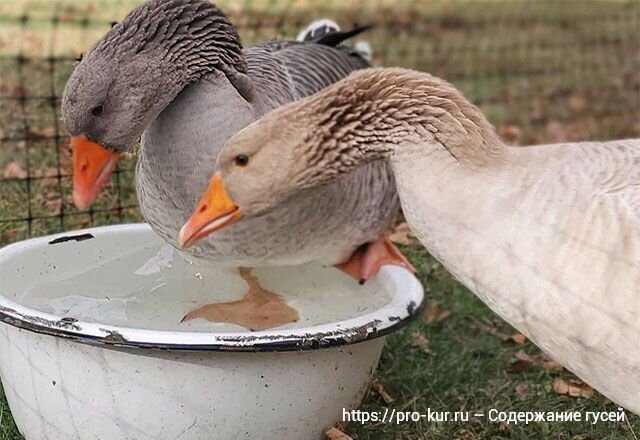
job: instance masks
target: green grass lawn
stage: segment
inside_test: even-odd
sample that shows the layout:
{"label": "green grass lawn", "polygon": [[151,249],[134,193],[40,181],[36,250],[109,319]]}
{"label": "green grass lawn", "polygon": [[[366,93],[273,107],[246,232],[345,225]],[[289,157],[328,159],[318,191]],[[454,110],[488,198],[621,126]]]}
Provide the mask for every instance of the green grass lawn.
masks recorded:
{"label": "green grass lawn", "polygon": [[[378,26],[367,35],[374,49],[376,64],[406,66],[430,72],[450,80],[480,107],[508,142],[519,144],[640,136],[640,4],[636,1],[441,1],[317,2],[294,0],[218,1],[238,25],[246,43],[278,35],[293,36],[300,25],[319,16],[335,16],[344,24],[372,22]],[[63,133],[57,108],[44,101],[28,100],[23,106],[18,96],[59,96],[73,65],[68,59],[83,51],[108,28],[108,20],[119,20],[138,0],[112,0],[78,1],[15,0],[0,3],[0,246],[33,235],[139,219],[132,182],[134,157],[128,157],[94,207],[99,211],[80,212],[71,204],[70,158],[64,139],[51,140],[42,135]],[[389,338],[375,379],[395,399],[389,405],[375,392],[368,393],[360,409],[366,410],[428,411],[489,411],[614,411],[618,408],[597,393],[588,398],[560,395],[553,390],[554,379],[571,380],[572,374],[541,362],[538,348],[526,341],[508,339],[515,332],[454,279],[418,245],[407,245],[402,248],[411,259],[425,288],[428,314]],[[583,440],[636,438],[633,432],[640,433],[640,419],[630,415],[628,422],[502,424],[475,417],[464,423],[425,422],[346,424],[343,430],[358,439],[564,439]],[[0,401],[0,440],[21,439],[3,397]],[[30,58],[23,66],[16,62],[18,52]],[[31,15],[27,24],[15,19],[27,11]],[[46,56],[66,57],[53,63],[53,72]],[[91,20],[79,26],[83,16]],[[22,219],[40,217],[30,223]]]}

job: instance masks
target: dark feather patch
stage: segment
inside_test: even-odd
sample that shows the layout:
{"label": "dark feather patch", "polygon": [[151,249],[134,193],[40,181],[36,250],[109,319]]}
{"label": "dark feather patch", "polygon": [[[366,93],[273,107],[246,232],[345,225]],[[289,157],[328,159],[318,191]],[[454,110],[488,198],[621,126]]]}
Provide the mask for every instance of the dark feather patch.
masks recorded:
{"label": "dark feather patch", "polygon": [[320,36],[316,39],[310,41],[314,43],[328,46],[335,47],[346,40],[362,33],[373,27],[372,25],[366,25],[364,26],[357,26],[349,31],[345,31],[331,32]]}

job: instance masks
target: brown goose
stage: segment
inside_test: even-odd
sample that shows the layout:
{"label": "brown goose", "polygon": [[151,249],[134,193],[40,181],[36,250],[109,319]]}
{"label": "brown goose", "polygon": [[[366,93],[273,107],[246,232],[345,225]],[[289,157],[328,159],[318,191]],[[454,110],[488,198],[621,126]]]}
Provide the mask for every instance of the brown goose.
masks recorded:
{"label": "brown goose", "polygon": [[[484,116],[447,82],[427,74],[401,69],[370,69],[357,72],[317,94],[274,110],[233,137],[220,153],[212,185],[217,188],[216,205],[227,207],[214,220],[216,225],[224,224],[225,217],[250,217],[268,214],[295,215],[281,210],[299,193],[319,190],[364,163],[385,160],[392,166],[406,219],[422,243],[455,276],[500,315],[557,360],[609,398],[635,412],[640,412],[640,163],[640,139],[548,145],[513,148],[502,143]],[[239,155],[252,158],[249,163],[237,164]],[[277,174],[268,168],[277,162]]]}
{"label": "brown goose", "polygon": [[[62,106],[64,122],[71,135],[74,160],[74,200],[81,209],[88,206],[109,176],[119,156],[129,150],[142,135],[136,175],[136,188],[143,215],[152,228],[170,244],[177,246],[177,233],[206,185],[219,150],[229,137],[270,109],[318,91],[368,63],[361,54],[339,43],[362,29],[344,33],[312,31],[308,41],[272,41],[243,49],[235,28],[218,8],[205,0],[151,0],[138,7],[99,40],[76,67],[65,88]],[[271,214],[240,222],[188,249],[191,255],[219,263],[238,266],[277,265],[297,264],[314,260],[332,264],[346,262],[359,246],[377,240],[383,233],[400,207],[390,167],[381,161],[362,166],[313,195],[292,200],[286,211],[297,213],[282,221],[283,215]],[[384,239],[367,252],[366,266],[362,264],[361,253],[342,269],[359,279],[367,279],[384,262],[406,263],[392,247],[392,255],[373,252],[389,248]]]}

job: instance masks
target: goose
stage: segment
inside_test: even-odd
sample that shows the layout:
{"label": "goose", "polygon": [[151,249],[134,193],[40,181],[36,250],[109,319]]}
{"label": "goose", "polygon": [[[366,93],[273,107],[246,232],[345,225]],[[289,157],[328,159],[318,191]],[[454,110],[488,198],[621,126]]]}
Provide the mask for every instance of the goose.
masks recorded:
{"label": "goose", "polygon": [[[235,219],[279,211],[292,198],[305,193],[310,194],[365,163],[384,160],[391,164],[406,220],[420,241],[454,276],[499,315],[555,359],[610,399],[638,414],[640,408],[640,139],[513,147],[504,144],[486,118],[449,83],[428,74],[399,68],[362,70],[312,96],[276,109],[232,137],[220,153],[210,185],[192,216],[198,216],[203,204],[213,204],[224,209],[208,211],[213,232],[231,216]],[[250,158],[248,162],[236,163],[239,155]],[[278,163],[278,173],[268,169]]]}
{"label": "goose", "polygon": [[[365,29],[339,32],[324,20],[300,36],[304,41],[274,41],[255,45],[242,50],[240,39],[233,25],[217,7],[205,0],[150,0],[137,7],[109,31],[92,47],[75,68],[65,87],[62,103],[62,116],[71,138],[74,168],[74,202],[81,210],[87,207],[107,180],[119,157],[142,137],[136,172],[136,191],[143,216],[155,232],[174,247],[179,248],[178,232],[206,185],[213,168],[212,160],[228,138],[272,108],[316,92],[356,70],[369,66],[365,56],[339,43]],[[309,197],[296,198],[279,214],[270,214],[242,221],[186,250],[191,257],[229,266],[292,265],[315,261],[334,265],[361,281],[371,278],[381,264],[392,263],[412,268],[383,234],[400,208],[390,167],[381,160],[362,166]]]}

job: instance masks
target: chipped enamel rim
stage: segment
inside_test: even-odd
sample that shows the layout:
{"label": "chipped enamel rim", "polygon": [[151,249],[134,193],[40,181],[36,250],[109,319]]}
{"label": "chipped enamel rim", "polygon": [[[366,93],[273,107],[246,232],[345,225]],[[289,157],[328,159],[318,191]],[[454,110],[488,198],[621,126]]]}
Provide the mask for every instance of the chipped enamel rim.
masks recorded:
{"label": "chipped enamel rim", "polygon": [[[242,352],[302,351],[353,344],[383,336],[405,325],[417,312],[423,302],[423,288],[417,279],[407,270],[394,266],[383,266],[378,275],[383,285],[391,294],[391,301],[382,307],[370,313],[334,323],[293,329],[275,329],[252,332],[213,332],[163,331],[117,326],[100,323],[86,322],[45,313],[22,305],[8,299],[0,293],[0,320],[6,324],[33,332],[65,338],[92,345],[175,350],[225,351]],[[89,234],[96,236],[116,231],[147,232],[151,229],[145,224],[128,224],[94,228],[36,238],[12,244],[0,250],[0,263],[34,247],[40,247],[56,240],[60,242],[78,239]]]}

